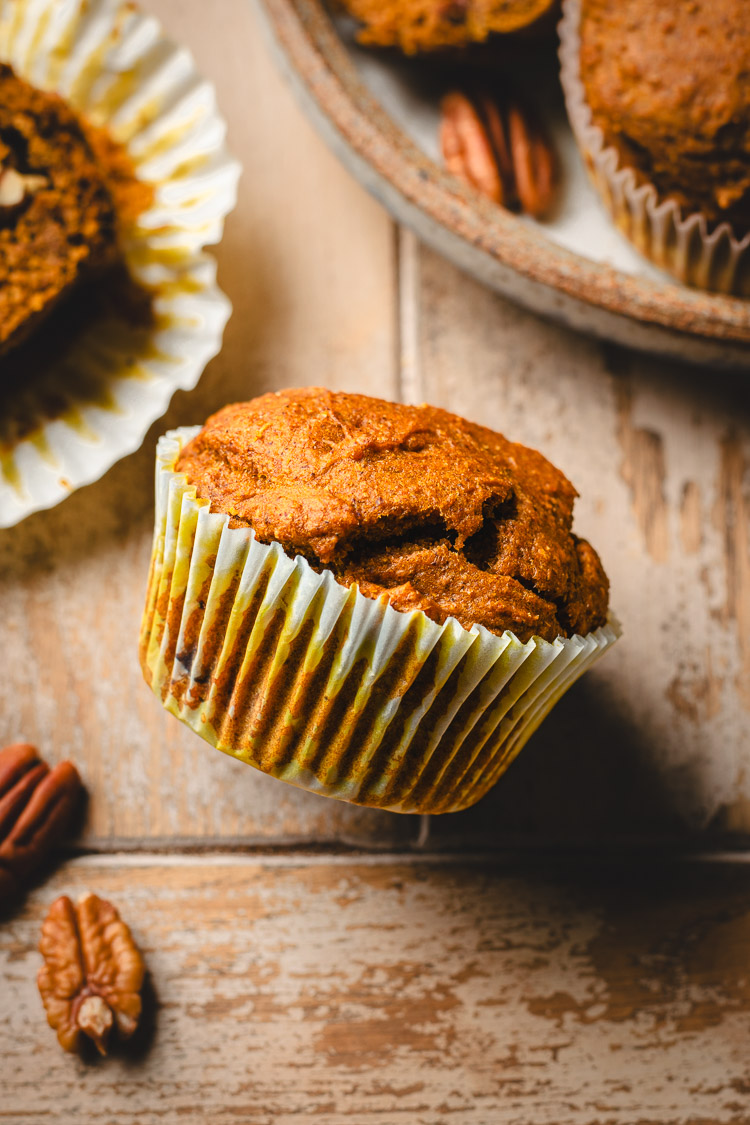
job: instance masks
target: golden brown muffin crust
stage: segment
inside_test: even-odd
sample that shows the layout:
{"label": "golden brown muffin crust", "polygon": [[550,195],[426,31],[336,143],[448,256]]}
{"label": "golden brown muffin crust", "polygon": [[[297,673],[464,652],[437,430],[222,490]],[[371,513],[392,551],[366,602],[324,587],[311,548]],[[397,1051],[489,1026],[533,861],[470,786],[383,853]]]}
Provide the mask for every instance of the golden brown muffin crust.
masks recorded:
{"label": "golden brown muffin crust", "polygon": [[363,44],[382,47],[398,47],[407,54],[466,45],[484,41],[493,33],[511,33],[528,27],[550,11],[558,0],[341,0],[342,4],[364,25],[358,37]]}
{"label": "golden brown muffin crust", "polygon": [[366,396],[311,389],[282,391],[224,408],[209,419],[201,432],[183,449],[176,466],[216,511],[229,513],[232,526],[252,526],[261,542],[278,541],[288,553],[301,553],[317,568],[329,568],[346,586],[356,581],[367,596],[385,595],[398,610],[421,609],[436,622],[453,615],[466,628],[477,622],[498,634],[509,628],[523,639],[589,632],[606,621],[609,584],[594,550],[571,533],[575,488],[540,453],[508,441],[501,435],[435,407],[395,404]]}
{"label": "golden brown muffin crust", "polygon": [[747,0],[583,0],[581,26],[581,77],[595,124],[601,128],[608,143],[617,148],[624,164],[634,167],[644,181],[652,181],[660,195],[675,198],[687,214],[700,209],[712,223],[728,218],[741,234],[750,227],[750,6]]}

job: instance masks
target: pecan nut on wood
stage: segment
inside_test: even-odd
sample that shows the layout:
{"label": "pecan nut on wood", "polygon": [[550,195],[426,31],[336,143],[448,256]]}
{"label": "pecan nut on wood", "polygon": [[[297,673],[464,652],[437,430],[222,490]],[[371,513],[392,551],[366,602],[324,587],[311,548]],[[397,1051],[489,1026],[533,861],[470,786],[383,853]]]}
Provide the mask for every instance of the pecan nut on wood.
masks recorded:
{"label": "pecan nut on wood", "polygon": [[51,770],[40,758],[35,748],[27,744],[15,744],[0,749],[0,904],[17,895],[35,870],[64,835],[83,792],[82,782],[74,765],[66,760]]}
{"label": "pecan nut on wood", "polygon": [[38,985],[50,1026],[56,1031],[59,1042],[66,1051],[75,1051],[80,1047],[82,1035],[88,1035],[102,1055],[106,1054],[109,1035],[115,1025],[121,1038],[128,1038],[136,1030],[142,1007],[141,994],[145,973],[144,961],[128,927],[112,904],[89,892],[74,905],[66,895],[53,902],[42,928],[40,947],[44,962],[38,974]]}
{"label": "pecan nut on wood", "polygon": [[442,99],[441,110],[440,142],[445,166],[451,173],[499,205],[541,218],[550,208],[555,198],[557,167],[554,151],[534,117],[513,96],[495,98],[483,92],[471,97],[454,90]]}

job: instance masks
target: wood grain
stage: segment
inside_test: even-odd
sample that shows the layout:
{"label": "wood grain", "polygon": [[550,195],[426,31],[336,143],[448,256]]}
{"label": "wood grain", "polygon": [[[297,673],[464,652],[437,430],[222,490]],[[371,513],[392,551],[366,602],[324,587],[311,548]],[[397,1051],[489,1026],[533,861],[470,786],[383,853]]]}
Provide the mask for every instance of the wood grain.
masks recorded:
{"label": "wood grain", "polygon": [[[546,860],[534,866],[408,862],[396,857],[367,862],[309,857],[257,861],[228,856],[172,861],[142,855],[125,862],[113,856],[70,862],[0,930],[0,1056],[3,1060],[0,1121],[167,1124],[196,1119],[289,1125],[303,1119],[332,1124],[405,1121],[412,1125],[602,1125],[726,1125],[750,1120],[748,943],[750,939],[750,865],[720,863],[567,865]],[[112,899],[129,921],[148,961],[150,986],[145,1028],[132,1045],[105,1061],[64,1056],[44,1019],[35,983],[39,924],[51,899],[63,891],[75,896],[89,888]]]}
{"label": "wood grain", "polygon": [[177,395],[166,417],[155,424],[139,452],[116,465],[101,482],[80,491],[56,509],[36,515],[0,537],[0,744],[20,738],[36,743],[51,762],[70,756],[78,763],[91,794],[85,843],[97,847],[110,840],[225,838],[246,842],[316,840],[381,843],[406,841],[417,831],[414,822],[334,804],[268,779],[217,754],[165,713],[144,685],[135,653],[151,545],[154,449],[157,436],[173,425],[199,423],[219,406],[282,386],[317,384],[395,396],[397,389],[395,238],[390,220],[337,165],[302,116],[273,68],[246,0],[226,0],[210,19],[202,0],[156,0],[148,5],[175,37],[194,51],[200,70],[215,83],[219,103],[228,120],[230,146],[244,166],[237,206],[218,251],[220,283],[235,304],[222,351],[193,393]]}
{"label": "wood grain", "polygon": [[[0,743],[20,737],[36,742],[51,763],[69,755],[79,763],[91,795],[82,845],[92,853],[67,863],[0,927],[0,1122],[167,1125],[181,1121],[413,1125],[737,1125],[750,1120],[749,864],[585,861],[496,862],[385,855],[185,855],[190,847],[355,843],[371,848],[462,848],[564,837],[595,849],[602,840],[698,833],[711,845],[726,831],[745,843],[750,826],[750,410],[743,382],[629,355],[543,323],[474,285],[392,224],[325,152],[274,73],[247,0],[150,0],[149,6],[196,55],[228,118],[230,144],[245,166],[238,205],[218,252],[221,282],[235,304],[223,351],[191,395],[180,394],[139,451],[60,506],[0,535]],[[150,546],[155,437],[171,425],[195,423],[226,402],[287,385],[310,383],[445,405],[543,449],[580,487],[577,528],[601,550],[626,633],[619,647],[563,701],[492,795],[473,811],[428,823],[328,802],[271,780],[211,750],[164,711],[142,682],[135,649]],[[65,1057],[45,1024],[35,984],[39,924],[53,897],[87,889],[112,897],[134,929],[151,970],[145,1026],[128,1050],[106,1061]]]}
{"label": "wood grain", "polygon": [[420,250],[413,272],[415,296],[409,314],[420,345],[412,396],[453,409],[544,451],[579,488],[575,527],[598,548],[612,581],[612,604],[626,631],[618,647],[566,697],[491,796],[476,811],[434,822],[433,833],[445,840],[486,840],[513,834],[577,837],[724,831],[745,835],[749,829],[750,753],[750,401],[744,379],[672,364],[601,345],[527,315],[477,285],[429,251]]}
{"label": "wood grain", "polygon": [[191,395],[180,394],[138,453],[60,506],[0,536],[0,597],[4,611],[0,657],[0,741],[23,737],[37,742],[51,761],[70,755],[80,763],[93,797],[84,841],[94,847],[146,840],[338,841],[401,844],[416,837],[413,822],[332,804],[275,783],[213,753],[160,709],[143,685],[134,655],[150,542],[154,438],[170,425],[199,421],[222,404],[272,387],[313,382],[448,406],[540,448],[567,472],[581,492],[576,525],[599,548],[612,579],[612,599],[627,631],[617,650],[563,701],[489,800],[472,812],[433,825],[433,839],[450,844],[506,838],[634,836],[713,831],[745,837],[750,827],[750,531],[748,484],[750,418],[742,380],[674,366],[603,346],[542,322],[482,289],[392,225],[335,163],[302,119],[267,57],[248,4],[233,0],[207,35],[203,4],[161,0],[153,8],[175,35],[194,49],[202,70],[215,81],[233,148],[245,165],[238,206],[219,251],[220,279],[236,305],[223,351]]}

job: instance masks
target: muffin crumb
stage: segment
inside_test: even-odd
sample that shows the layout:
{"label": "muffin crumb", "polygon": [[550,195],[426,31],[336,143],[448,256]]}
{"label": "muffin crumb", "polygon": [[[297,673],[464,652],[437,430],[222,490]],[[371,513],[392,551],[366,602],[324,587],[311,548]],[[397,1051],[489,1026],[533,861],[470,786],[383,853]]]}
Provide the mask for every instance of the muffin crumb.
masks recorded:
{"label": "muffin crumb", "polygon": [[49,310],[82,279],[110,266],[116,257],[116,214],[106,184],[76,116],[58,96],[37,89],[17,77],[9,66],[0,63],[0,166],[5,177],[24,188],[20,199],[0,207],[0,353],[17,345]]}
{"label": "muffin crumb", "polygon": [[36,327],[64,299],[86,282],[98,282],[123,268],[117,239],[153,201],[153,186],[138,180],[125,150],[105,133],[81,120],[59,95],[38,89],[16,76],[10,66],[0,63],[0,356],[23,343]]}

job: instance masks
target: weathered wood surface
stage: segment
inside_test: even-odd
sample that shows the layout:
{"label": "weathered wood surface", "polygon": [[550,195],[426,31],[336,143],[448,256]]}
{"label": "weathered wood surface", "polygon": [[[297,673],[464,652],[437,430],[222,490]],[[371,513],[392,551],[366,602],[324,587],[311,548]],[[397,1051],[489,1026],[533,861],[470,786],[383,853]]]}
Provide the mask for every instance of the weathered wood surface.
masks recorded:
{"label": "weathered wood surface", "polygon": [[560,836],[656,834],[706,829],[744,833],[750,824],[750,520],[748,510],[750,409],[744,381],[627,355],[541,322],[489,293],[401,234],[339,168],[304,122],[272,68],[248,5],[237,0],[207,27],[203,3],[160,0],[152,5],[175,35],[192,47],[204,72],[215,81],[233,148],[245,165],[238,206],[219,251],[220,279],[236,306],[223,350],[193,394],[179,394],[166,419],[156,424],[142,450],[52,512],[40,514],[0,537],[0,592],[4,613],[0,685],[0,741],[22,736],[39,743],[52,760],[68,754],[80,762],[93,795],[85,839],[92,844],[148,838],[338,839],[403,843],[415,837],[415,823],[351,809],[299,793],[221,759],[162,711],[143,686],[134,655],[150,543],[152,462],[155,437],[169,425],[198,421],[227,401],[289,384],[317,383],[439,403],[500,428],[544,450],[567,471],[580,490],[577,525],[599,547],[612,578],[613,603],[627,630],[621,646],[564,701],[493,796],[479,809],[435,826],[438,839],[491,839],[502,833]]}
{"label": "weathered wood surface", "polygon": [[203,0],[162,0],[149,5],[175,37],[192,48],[200,68],[216,85],[219,103],[228,121],[230,146],[245,165],[237,205],[218,251],[220,283],[235,304],[223,349],[193,393],[178,393],[167,416],[154,425],[140,452],[115,466],[102,481],[73,495],[62,505],[0,535],[0,745],[20,737],[38,744],[51,761],[70,755],[79,765],[91,793],[85,841],[93,846],[115,839],[223,837],[253,840],[337,840],[403,844],[417,833],[416,823],[321,800],[242,768],[215,752],[166,714],[145,686],[135,657],[153,527],[153,466],[156,437],[171,426],[198,423],[222,405],[282,386],[321,383],[395,397],[397,393],[395,242],[392,223],[338,165],[299,114],[260,40],[247,0],[237,0],[209,17]]}
{"label": "weathered wood surface", "polygon": [[[70,755],[78,762],[91,794],[81,848],[103,853],[72,860],[0,926],[0,1121],[152,1125],[191,1120],[449,1125],[739,1125],[750,1120],[750,971],[750,866],[743,863],[585,868],[582,856],[562,867],[466,865],[393,857],[184,855],[185,844],[355,843],[392,850],[572,838],[594,847],[603,839],[700,832],[709,848],[727,831],[745,840],[750,826],[750,401],[744,381],[627,355],[543,323],[484,291],[394,227],[326,153],[275,74],[247,1],[150,0],[149,6],[196,56],[218,91],[233,149],[245,165],[239,203],[219,252],[221,282],[236,307],[221,353],[192,394],[180,394],[139,451],[62,505],[0,535],[0,744],[21,736],[36,742],[51,762]],[[142,683],[135,650],[151,538],[153,453],[157,435],[170,425],[195,423],[226,402],[286,385],[311,383],[445,405],[540,447],[569,474],[581,492],[577,524],[602,553],[626,633],[619,647],[563,701],[494,793],[475,810],[431,822],[350,808],[275,782],[211,750],[164,712]],[[148,958],[152,996],[144,1031],[128,1051],[104,1063],[64,1056],[45,1025],[35,983],[39,921],[54,896],[88,888],[113,897],[133,926]],[[111,854],[125,846],[148,854]]]}
{"label": "weathered wood surface", "polygon": [[562,703],[481,809],[434,822],[441,837],[527,832],[580,837],[682,831],[747,832],[750,777],[750,396],[746,377],[681,366],[604,346],[516,310],[426,250],[416,248],[411,269],[416,293],[410,331],[419,343],[409,391],[416,401],[435,401],[541,449],[569,475],[581,494],[576,507],[576,529],[599,549],[612,583],[611,602],[626,631],[620,644]]}
{"label": "weathered wood surface", "polygon": [[[164,1125],[190,1120],[259,1122],[277,1125],[312,1119],[335,1125],[373,1121],[414,1125],[679,1125],[725,1125],[750,1121],[748,945],[750,941],[750,867],[746,863],[587,868],[584,864],[519,868],[406,862],[393,856],[374,860],[208,858],[170,862],[142,855],[127,861],[98,856],[68,863],[0,933],[0,1058],[0,1121]],[[106,1062],[64,1056],[43,1017],[36,985],[38,927],[50,900],[62,890],[75,896],[90,888],[118,903],[145,952],[152,987],[142,1036]]]}
{"label": "weathered wood surface", "polygon": [[52,760],[70,754],[80,763],[92,793],[85,839],[92,846],[147,839],[340,840],[402,844],[415,838],[416,823],[335,805],[279,785],[211,752],[159,708],[142,683],[134,655],[150,542],[154,438],[169,425],[197,422],[223,403],[286,384],[317,383],[440,403],[542,448],[569,474],[580,490],[577,525],[601,551],[612,580],[613,603],[627,630],[620,647],[561,704],[493,795],[479,809],[433,826],[436,841],[494,840],[498,835],[599,837],[701,831],[746,834],[750,823],[750,519],[748,515],[750,409],[745,380],[627,355],[539,321],[477,286],[394,227],[331,158],[303,120],[265,53],[249,4],[235,0],[209,21],[200,1],[155,0],[151,7],[196,54],[202,70],[216,83],[232,146],[245,165],[239,203],[219,252],[221,280],[236,306],[223,351],[191,395],[180,394],[138,453],[62,505],[0,536],[0,598],[3,608],[0,689],[0,741],[22,736],[38,743]]}

